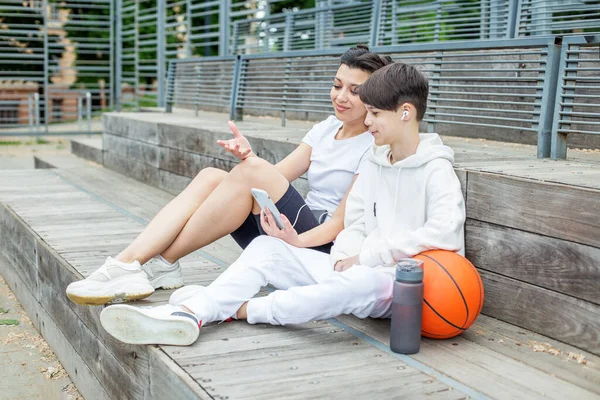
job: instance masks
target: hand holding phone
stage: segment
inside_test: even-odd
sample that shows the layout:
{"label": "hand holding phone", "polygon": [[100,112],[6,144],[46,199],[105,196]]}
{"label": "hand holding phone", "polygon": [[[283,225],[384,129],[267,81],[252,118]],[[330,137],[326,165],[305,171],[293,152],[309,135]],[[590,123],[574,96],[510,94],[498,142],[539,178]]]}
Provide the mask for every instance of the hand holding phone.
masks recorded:
{"label": "hand holding phone", "polygon": [[252,194],[263,211],[267,209],[270,211],[277,227],[281,230],[285,229],[281,216],[275,205],[269,196],[267,192],[261,189],[253,188],[251,190]]}

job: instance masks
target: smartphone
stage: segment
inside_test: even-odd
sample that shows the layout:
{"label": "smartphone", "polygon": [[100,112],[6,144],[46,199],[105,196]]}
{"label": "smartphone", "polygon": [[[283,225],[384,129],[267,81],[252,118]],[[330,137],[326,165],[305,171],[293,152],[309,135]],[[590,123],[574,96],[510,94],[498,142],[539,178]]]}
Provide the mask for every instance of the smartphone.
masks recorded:
{"label": "smartphone", "polygon": [[281,219],[281,216],[275,205],[269,196],[267,192],[261,189],[253,188],[252,187],[251,192],[253,196],[256,200],[263,211],[267,207],[271,212],[275,221],[276,226],[281,230],[285,228],[283,223]]}

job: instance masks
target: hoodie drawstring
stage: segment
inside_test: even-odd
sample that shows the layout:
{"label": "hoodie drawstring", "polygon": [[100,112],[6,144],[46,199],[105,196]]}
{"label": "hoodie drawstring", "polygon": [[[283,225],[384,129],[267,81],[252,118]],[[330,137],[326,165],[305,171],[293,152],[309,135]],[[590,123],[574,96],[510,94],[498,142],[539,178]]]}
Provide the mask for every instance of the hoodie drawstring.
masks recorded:
{"label": "hoodie drawstring", "polygon": [[376,209],[377,199],[379,191],[379,186],[381,175],[382,166],[380,165],[379,164],[378,179],[377,177],[376,189],[375,198],[374,196],[373,213],[374,217],[376,217]]}

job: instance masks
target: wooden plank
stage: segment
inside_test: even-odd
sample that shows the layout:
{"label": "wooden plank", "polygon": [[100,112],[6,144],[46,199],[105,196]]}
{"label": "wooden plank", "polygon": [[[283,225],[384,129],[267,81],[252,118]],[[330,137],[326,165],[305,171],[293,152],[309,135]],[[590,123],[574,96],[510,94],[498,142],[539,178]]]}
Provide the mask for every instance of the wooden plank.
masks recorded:
{"label": "wooden plank", "polygon": [[600,191],[591,189],[575,188],[558,184],[540,182],[486,173],[469,172],[467,194],[467,217],[473,219],[527,231],[600,248]]}
{"label": "wooden plank", "polygon": [[[205,389],[212,395],[217,396],[260,398],[268,398],[278,393],[278,397],[285,398],[317,393],[325,398],[336,393],[341,397],[347,397],[352,390],[355,398],[360,398],[373,393],[373,386],[388,394],[395,389],[396,393],[412,392],[414,396],[438,393],[464,398],[465,395],[455,390],[448,392],[448,387],[415,369],[407,366],[399,359],[381,351],[332,326],[326,322],[322,321],[316,324],[311,323],[294,327],[254,326],[241,322],[206,327],[198,342],[188,352],[172,355],[195,379],[206,384]],[[266,386],[273,387],[273,391],[264,390]],[[411,390],[411,382],[418,382]]]}
{"label": "wooden plank", "polygon": [[556,378],[573,384],[595,394],[600,396],[600,357],[566,344],[484,315],[480,315],[475,324],[462,335],[465,339],[504,355],[544,372]]}
{"label": "wooden plank", "polygon": [[482,222],[467,219],[465,240],[467,258],[479,268],[565,294],[600,305],[600,257],[600,248],[588,246]]}
{"label": "wooden plank", "polygon": [[39,304],[37,299],[24,282],[19,277],[16,271],[20,268],[10,262],[0,254],[0,273],[13,291],[34,325],[50,346],[69,375],[70,379],[75,383],[80,393],[85,397],[91,399],[106,400],[111,399],[102,384],[72,346],[52,319]]}
{"label": "wooden plank", "polygon": [[178,399],[201,399],[206,400],[213,399],[195,380],[160,349],[153,347],[149,347],[149,384],[147,398],[156,399],[163,399],[167,398]]}
{"label": "wooden plank", "polygon": [[[560,372],[548,374],[526,364],[526,356],[516,359],[500,354],[486,347],[469,341],[462,335],[452,339],[444,340],[422,339],[420,352],[410,357],[492,398],[503,399],[529,399],[548,398],[560,400],[567,398],[588,399],[596,399],[596,395],[573,384],[556,379],[556,375],[562,376]],[[388,319],[361,319],[351,316],[343,316],[336,318],[346,324],[389,346],[389,334],[390,324]]]}
{"label": "wooden plank", "polygon": [[524,328],[564,342],[600,356],[600,306],[523,282],[486,271],[480,270],[485,289],[485,301],[482,313]]}

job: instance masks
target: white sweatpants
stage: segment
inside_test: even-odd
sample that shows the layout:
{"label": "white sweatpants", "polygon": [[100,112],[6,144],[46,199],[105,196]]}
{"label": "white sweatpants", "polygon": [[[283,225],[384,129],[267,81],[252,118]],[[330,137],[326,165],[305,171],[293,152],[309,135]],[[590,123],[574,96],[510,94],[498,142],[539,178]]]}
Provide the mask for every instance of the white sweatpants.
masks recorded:
{"label": "white sweatpants", "polygon": [[[279,239],[261,235],[253,241],[233,264],[210,285],[191,297],[179,303],[192,310],[205,323],[224,320],[233,316],[244,302],[248,301],[247,311],[249,323],[267,323],[275,325],[300,324],[313,320],[330,318],[343,314],[353,314],[359,317],[388,317],[390,313],[394,278],[393,270],[356,265],[343,272],[335,272],[329,255],[315,250],[294,247]],[[265,297],[253,298],[261,288],[269,284],[278,289]],[[178,291],[171,297],[171,304],[177,303]]]}

